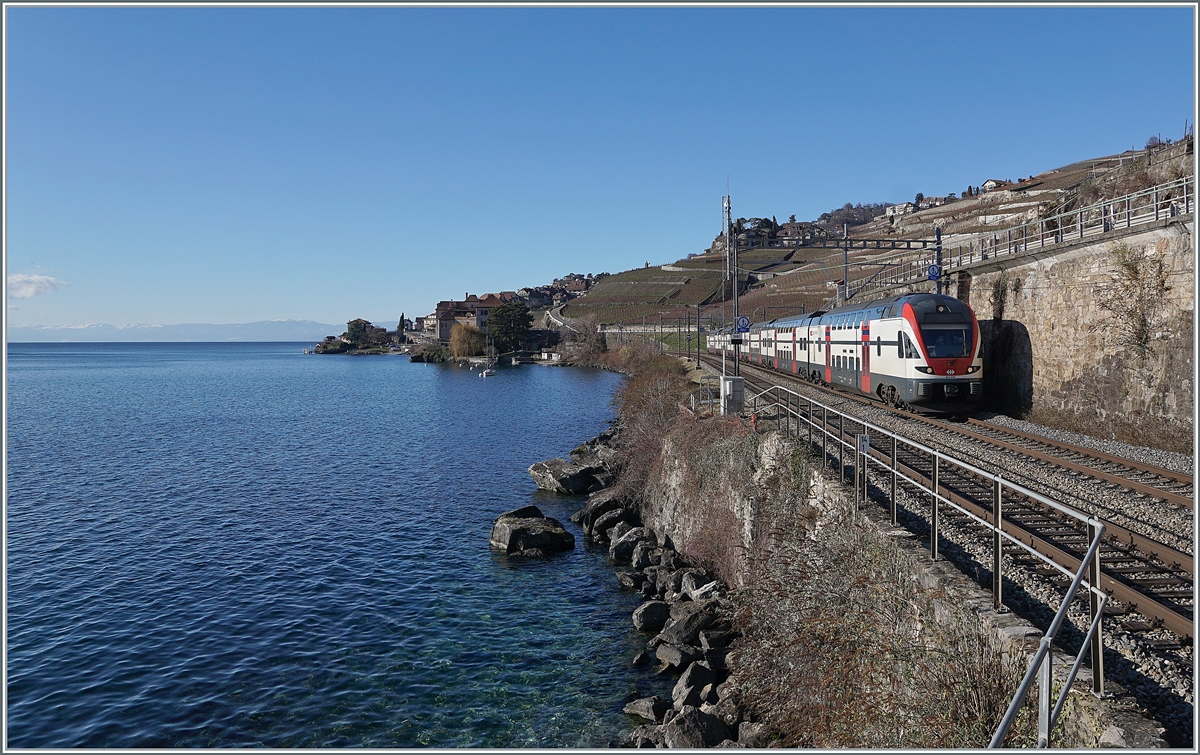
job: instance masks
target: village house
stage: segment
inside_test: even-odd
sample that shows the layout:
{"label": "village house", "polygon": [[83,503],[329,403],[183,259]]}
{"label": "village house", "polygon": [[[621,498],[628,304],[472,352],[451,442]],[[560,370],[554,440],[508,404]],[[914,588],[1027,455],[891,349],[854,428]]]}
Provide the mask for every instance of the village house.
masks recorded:
{"label": "village house", "polygon": [[911,202],[904,202],[906,203],[888,206],[885,211],[885,216],[889,217],[906,215],[915,211],[915,205]]}
{"label": "village house", "polygon": [[989,179],[982,183],[980,187],[982,191],[990,191],[1004,187],[1012,184],[1012,182],[1007,180]]}

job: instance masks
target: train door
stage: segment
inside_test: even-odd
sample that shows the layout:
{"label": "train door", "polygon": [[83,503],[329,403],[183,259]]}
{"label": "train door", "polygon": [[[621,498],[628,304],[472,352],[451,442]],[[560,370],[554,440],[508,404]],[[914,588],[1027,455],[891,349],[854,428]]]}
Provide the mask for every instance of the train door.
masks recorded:
{"label": "train door", "polygon": [[792,340],[792,374],[798,374],[799,358],[799,347],[798,328],[793,327],[791,330]]}
{"label": "train door", "polygon": [[870,346],[870,335],[869,322],[864,320],[862,324],[861,333],[861,353],[862,373],[861,371],[859,386],[861,390],[867,393],[871,392]]}
{"label": "train door", "polygon": [[824,337],[825,367],[825,383],[832,383],[832,363],[831,359],[832,351],[831,326],[826,324]]}

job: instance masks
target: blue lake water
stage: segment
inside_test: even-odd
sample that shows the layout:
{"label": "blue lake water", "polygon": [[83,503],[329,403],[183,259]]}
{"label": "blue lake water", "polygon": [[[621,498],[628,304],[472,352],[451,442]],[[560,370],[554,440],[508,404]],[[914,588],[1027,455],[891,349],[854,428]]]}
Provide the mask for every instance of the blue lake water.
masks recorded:
{"label": "blue lake water", "polygon": [[[539,493],[525,469],[535,461],[561,455],[606,427],[619,377],[602,371],[522,366],[483,380],[464,368],[409,363],[406,357],[304,356],[300,344],[10,344],[8,367],[7,561],[8,747],[228,747],[603,746],[632,727],[620,708],[633,694],[667,694],[670,680],[630,666],[643,641],[628,619],[638,597],[619,590],[604,551],[585,546],[580,529],[566,520],[583,502]],[[576,550],[548,561],[511,561],[487,548],[490,524],[498,513],[532,502],[576,533]]]}

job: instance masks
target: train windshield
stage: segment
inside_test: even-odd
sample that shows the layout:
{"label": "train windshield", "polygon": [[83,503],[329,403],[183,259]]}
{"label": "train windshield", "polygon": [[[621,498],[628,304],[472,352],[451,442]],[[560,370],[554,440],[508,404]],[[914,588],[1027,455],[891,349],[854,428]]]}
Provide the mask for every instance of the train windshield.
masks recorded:
{"label": "train windshield", "polygon": [[971,324],[948,324],[925,324],[920,327],[922,338],[930,358],[954,358],[971,356],[973,349],[973,329]]}

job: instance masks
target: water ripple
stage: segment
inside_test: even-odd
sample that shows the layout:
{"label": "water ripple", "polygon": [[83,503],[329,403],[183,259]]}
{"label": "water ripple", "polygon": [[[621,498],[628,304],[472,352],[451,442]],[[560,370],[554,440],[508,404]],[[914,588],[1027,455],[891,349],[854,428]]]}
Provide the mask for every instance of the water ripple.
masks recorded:
{"label": "water ripple", "polygon": [[402,358],[312,357],[289,344],[14,344],[9,346],[8,585],[8,745],[15,747],[228,747],[602,746],[629,724],[619,709],[630,694],[665,693],[665,681],[628,663],[642,642],[627,619],[636,599],[618,592],[602,553],[585,547],[576,527],[577,550],[546,563],[509,561],[485,548],[495,513],[533,502],[564,522],[579,502],[536,494],[525,467],[566,450],[604,427],[616,378],[603,372],[523,367],[483,382],[465,369],[410,364]]}

